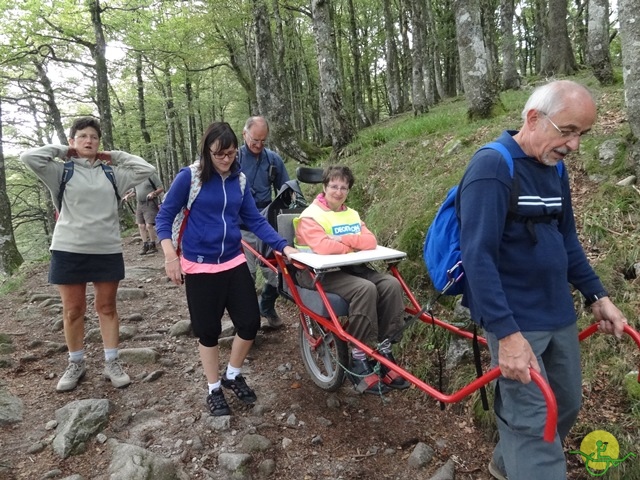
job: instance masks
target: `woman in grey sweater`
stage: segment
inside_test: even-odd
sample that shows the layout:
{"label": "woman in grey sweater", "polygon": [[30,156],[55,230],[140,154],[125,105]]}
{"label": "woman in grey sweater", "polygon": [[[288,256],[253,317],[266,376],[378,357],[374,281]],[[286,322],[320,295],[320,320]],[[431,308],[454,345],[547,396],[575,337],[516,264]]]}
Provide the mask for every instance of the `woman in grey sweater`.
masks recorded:
{"label": "woman in grey sweater", "polygon": [[74,389],[86,371],[83,346],[87,283],[92,281],[95,295],[94,303],[99,320],[105,355],[104,375],[117,389],[129,385],[130,379],[118,361],[119,321],[116,306],[116,294],[119,283],[124,277],[124,264],[119,226],[118,207],[121,194],[148,178],[156,169],[140,157],[119,151],[99,152],[101,130],[99,121],[92,117],[82,117],[75,120],[70,131],[69,146],[47,145],[24,152],[20,158],[43,182],[50,190],[58,215],[52,239],[49,282],[58,286],[63,305],[64,334],[69,352],[69,365],[56,386],[58,391],[68,391]]}

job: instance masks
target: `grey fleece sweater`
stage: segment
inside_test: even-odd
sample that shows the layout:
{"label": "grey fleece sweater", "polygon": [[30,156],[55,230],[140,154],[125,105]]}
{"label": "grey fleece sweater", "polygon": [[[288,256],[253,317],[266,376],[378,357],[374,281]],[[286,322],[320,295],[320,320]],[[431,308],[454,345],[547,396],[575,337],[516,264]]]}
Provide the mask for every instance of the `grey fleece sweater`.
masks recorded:
{"label": "grey fleece sweater", "polygon": [[[60,214],[56,223],[50,248],[52,250],[86,254],[113,254],[122,252],[118,213],[118,202],[111,183],[101,167],[102,160],[96,160],[92,165],[87,158],[71,158],[75,165],[73,175],[65,187]],[[43,182],[49,189],[55,205],[56,203],[65,163],[54,159],[67,159],[68,146],[47,145],[24,152],[20,158]],[[121,196],[131,188],[145,180],[155,172],[155,168],[140,157],[120,151],[111,151],[111,162],[115,175],[118,192]]]}

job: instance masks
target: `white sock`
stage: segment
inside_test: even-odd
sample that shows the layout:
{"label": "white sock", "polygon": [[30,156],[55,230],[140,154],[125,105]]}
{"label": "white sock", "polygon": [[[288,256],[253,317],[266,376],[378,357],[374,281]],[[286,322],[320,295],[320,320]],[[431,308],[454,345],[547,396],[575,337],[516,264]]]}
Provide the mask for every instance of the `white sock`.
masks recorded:
{"label": "white sock", "polygon": [[106,363],[117,359],[118,357],[118,348],[115,348],[111,349],[104,349],[105,359]]}
{"label": "white sock", "polygon": [[84,349],[81,350],[72,352],[70,350],[68,354],[69,356],[69,361],[72,362],[79,363],[83,361],[84,359]]}
{"label": "white sock", "polygon": [[236,376],[240,374],[241,372],[241,368],[232,367],[229,363],[226,370],[226,378],[229,380],[235,380]]}
{"label": "white sock", "polygon": [[210,395],[214,390],[217,390],[221,388],[221,382],[220,380],[216,382],[212,384],[213,383],[208,383],[208,389]]}

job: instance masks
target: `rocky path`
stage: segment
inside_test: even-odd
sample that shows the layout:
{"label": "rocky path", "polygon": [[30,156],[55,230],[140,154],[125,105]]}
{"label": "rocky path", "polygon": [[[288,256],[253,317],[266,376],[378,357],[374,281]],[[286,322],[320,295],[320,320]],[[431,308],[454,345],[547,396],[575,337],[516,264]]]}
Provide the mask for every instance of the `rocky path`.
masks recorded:
{"label": "rocky path", "polygon": [[[121,356],[133,381],[127,389],[116,390],[102,378],[102,346],[95,313],[89,310],[86,322],[87,375],[76,390],[61,395],[54,388],[66,364],[66,350],[62,329],[60,301],[55,288],[47,285],[47,264],[30,268],[24,286],[1,300],[0,317],[0,479],[226,479],[425,479],[464,479],[487,480],[486,465],[492,445],[471,421],[463,404],[449,407],[443,413],[435,401],[414,388],[382,397],[357,395],[347,383],[335,393],[326,393],[314,385],[305,372],[298,349],[298,318],[294,307],[280,299],[278,306],[286,325],[279,331],[262,330],[245,366],[245,376],[259,397],[252,409],[227,396],[233,412],[229,417],[210,417],[205,406],[206,382],[197,357],[196,341],[191,335],[183,289],[165,281],[161,254],[140,256],[137,240],[129,238],[124,240],[127,274],[119,293],[119,310],[121,317]],[[228,341],[222,341],[221,365],[228,361]]]}

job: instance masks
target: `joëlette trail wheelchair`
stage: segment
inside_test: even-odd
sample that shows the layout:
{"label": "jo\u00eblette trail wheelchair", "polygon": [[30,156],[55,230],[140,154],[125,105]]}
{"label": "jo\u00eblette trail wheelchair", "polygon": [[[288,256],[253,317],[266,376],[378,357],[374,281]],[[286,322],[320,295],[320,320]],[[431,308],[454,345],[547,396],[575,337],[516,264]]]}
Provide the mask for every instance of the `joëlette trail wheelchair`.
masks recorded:
{"label": "jo\u00eblette trail wheelchair", "polygon": [[[257,251],[243,242],[244,248],[252,252],[267,266],[278,274],[280,294],[295,304],[299,312],[300,324],[298,338],[301,355],[306,369],[315,384],[326,391],[335,391],[343,384],[350,359],[348,345],[353,345],[424,392],[442,403],[456,403],[500,376],[500,367],[494,367],[454,393],[447,394],[430,385],[403,368],[391,362],[374,349],[358,340],[345,331],[339,318],[348,316],[349,303],[337,295],[324,290],[322,283],[323,274],[345,266],[377,261],[384,261],[390,273],[400,282],[406,298],[405,312],[419,321],[442,328],[472,341],[474,334],[427,314],[410,290],[397,268],[397,264],[406,257],[406,253],[379,245],[375,250],[338,255],[318,255],[307,252],[295,254],[291,262],[279,252]],[[293,246],[293,220],[308,205],[296,180],[292,180],[282,187],[276,198],[262,213],[279,232]],[[550,443],[554,440],[557,421],[557,405],[553,392],[542,376],[532,369],[531,378],[541,391],[546,403],[547,410],[543,438]],[[296,172],[297,180],[303,183],[314,184],[322,183],[322,169],[299,167]],[[296,284],[295,269],[306,270],[313,279],[316,289],[306,289]],[[598,327],[596,322],[578,334],[581,342],[597,331]],[[640,334],[627,325],[624,330],[640,348]],[[486,338],[477,335],[477,343],[486,346]]]}

